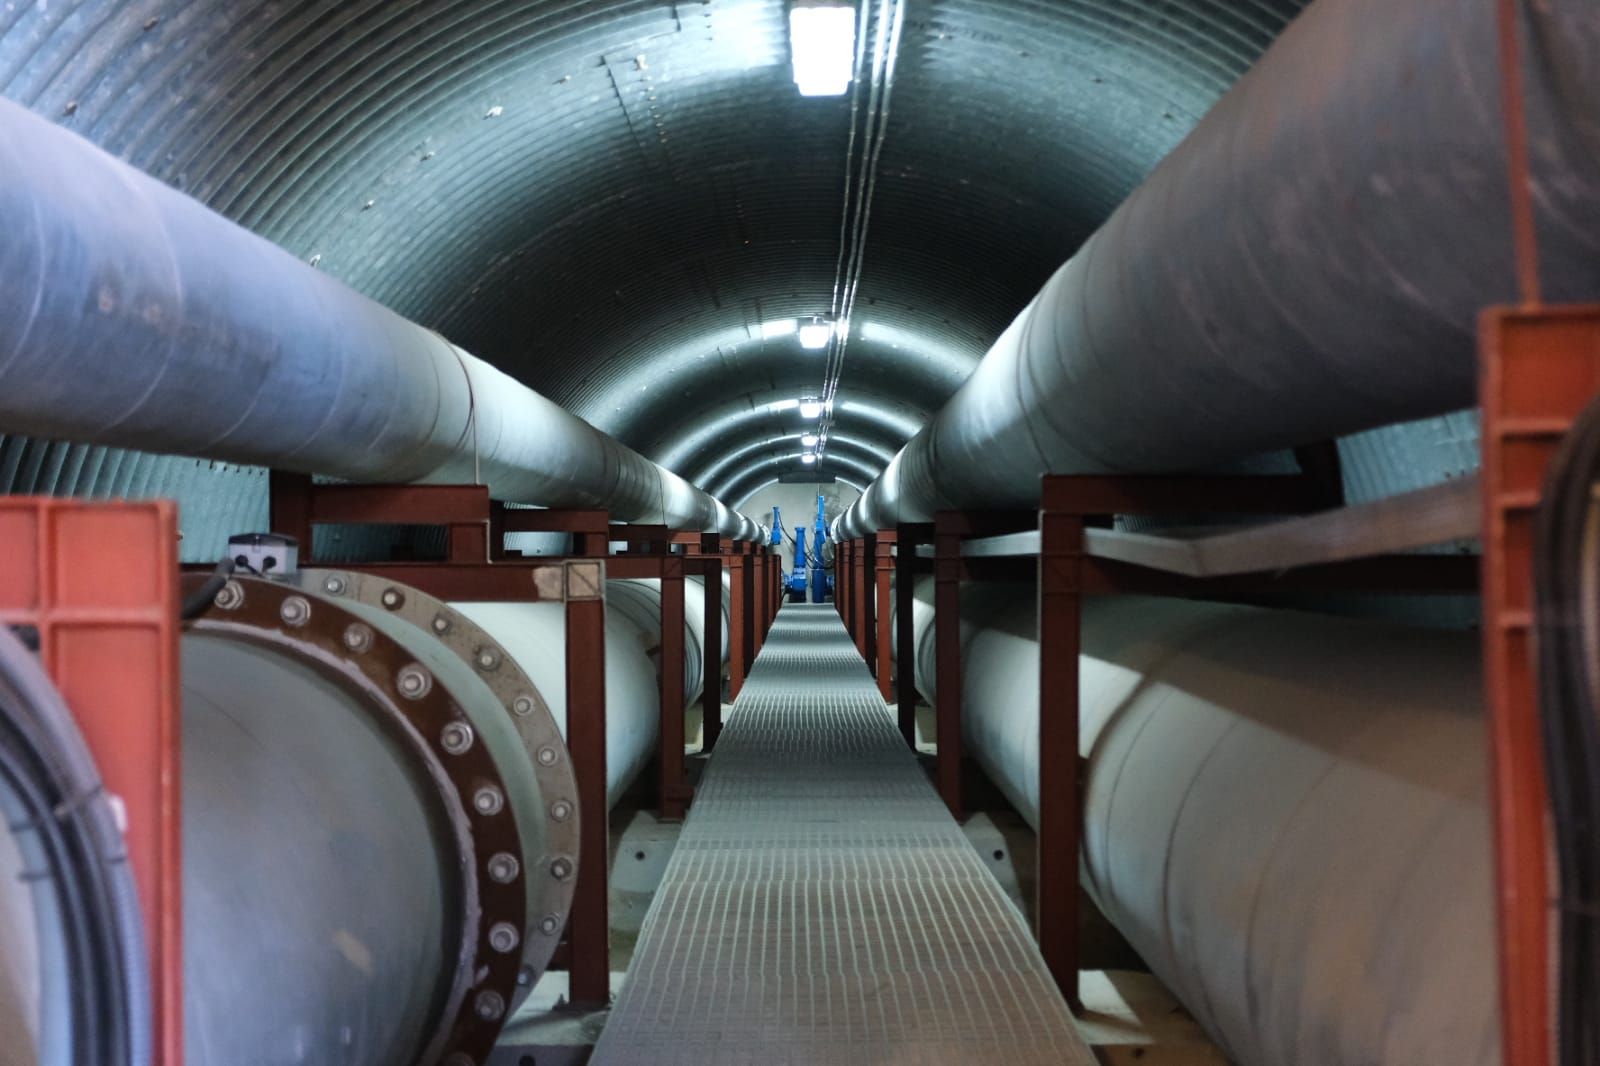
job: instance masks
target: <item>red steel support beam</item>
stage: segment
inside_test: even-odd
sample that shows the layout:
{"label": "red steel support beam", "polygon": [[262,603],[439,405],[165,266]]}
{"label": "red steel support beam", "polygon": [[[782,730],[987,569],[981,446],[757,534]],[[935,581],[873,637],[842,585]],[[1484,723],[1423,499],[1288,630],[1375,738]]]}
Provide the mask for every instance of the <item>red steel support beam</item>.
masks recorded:
{"label": "red steel support beam", "polygon": [[575,767],[581,820],[577,881],[568,928],[571,955],[569,967],[571,1004],[592,1007],[608,1005],[610,992],[608,894],[609,852],[606,783],[606,725],[604,565],[603,561],[570,561],[565,564],[566,630],[567,746]]}
{"label": "red steel support beam", "polygon": [[741,688],[751,669],[758,651],[757,632],[757,606],[755,596],[756,567],[753,546],[746,542],[739,542],[736,546],[741,565],[738,577],[737,598],[739,602],[741,663],[740,682]]}
{"label": "red steel support beam", "polygon": [[768,624],[768,568],[770,557],[764,545],[753,545],[751,559],[753,564],[751,577],[752,611],[752,665],[764,642]]}
{"label": "red steel support beam", "polygon": [[769,628],[778,618],[778,612],[784,608],[784,563],[780,557],[773,562],[773,613],[767,624]]}
{"label": "red steel support beam", "polygon": [[743,558],[730,538],[722,537],[719,546],[729,573],[728,637],[729,683],[728,693],[731,700],[736,700],[743,686],[745,674],[745,598],[743,594],[745,565]]}
{"label": "red steel support beam", "polygon": [[931,541],[932,525],[903,523],[896,527],[895,563],[896,575],[895,599],[896,610],[895,654],[898,664],[895,695],[899,728],[908,746],[915,751],[917,694],[915,686],[914,608],[915,580],[918,571],[917,545]]}
{"label": "red steel support beam", "polygon": [[1551,848],[1547,826],[1548,800],[1534,656],[1534,599],[1532,585],[1535,520],[1547,467],[1572,421],[1600,389],[1600,305],[1521,310],[1493,308],[1482,315],[1479,331],[1484,498],[1482,595],[1485,686],[1489,712],[1489,753],[1494,837],[1503,1061],[1508,1066],[1549,1066],[1553,1057],[1552,971],[1553,889],[1549,882]]}
{"label": "red steel support beam", "polygon": [[565,532],[573,535],[572,554],[589,557],[605,556],[608,552],[611,533],[608,512],[601,510],[548,510],[521,508],[506,508],[503,517],[504,533],[533,532]]}
{"label": "red steel support beam", "polygon": [[313,562],[313,544],[311,515],[313,482],[310,475],[271,470],[268,476],[269,507],[268,524],[271,532],[293,537],[299,545],[298,553],[301,566]]}
{"label": "red steel support beam", "polygon": [[182,1066],[184,1052],[181,839],[181,712],[179,695],[177,513],[171,501],[93,503],[77,500],[11,497],[0,502],[0,624],[31,626],[38,632],[40,656],[89,747],[107,792],[120,798],[126,815],[125,842],[137,887],[149,961],[152,1016],[137,1023],[150,1029],[153,1060],[160,1066]]}
{"label": "red steel support beam", "polygon": [[1040,516],[1040,554],[1038,560],[1039,720],[1039,820],[1037,838],[1036,930],[1041,954],[1073,1011],[1080,1012],[1078,920],[1080,835],[1082,821],[1079,764],[1081,618],[1084,518],[1080,515],[1042,509]]}
{"label": "red steel support beam", "polygon": [[717,554],[717,538],[715,534],[706,534],[701,542],[704,604],[705,633],[703,638],[704,684],[702,695],[702,751],[708,752],[713,749],[722,727],[722,682],[721,669],[723,633],[721,622],[723,609],[722,586],[722,559]]}
{"label": "red steel support beam", "polygon": [[855,540],[852,555],[852,612],[854,620],[852,631],[857,649],[870,668],[873,663],[873,606],[872,602],[873,584],[871,574],[874,563],[873,537],[869,534]]}
{"label": "red steel support beam", "polygon": [[660,632],[661,650],[660,661],[658,803],[659,818],[663,821],[681,821],[692,792],[685,779],[685,722],[684,689],[685,601],[684,560],[677,556],[662,556]]}
{"label": "red steel support beam", "polygon": [[960,596],[962,531],[966,527],[959,512],[937,512],[935,519],[935,644],[937,697],[936,702],[936,781],[939,793],[958,822],[965,819],[962,779],[963,744],[962,729],[962,686]]}
{"label": "red steel support beam", "polygon": [[835,561],[835,594],[836,608],[840,614],[850,636],[854,641],[853,620],[850,603],[851,597],[851,554],[852,542],[848,540],[836,542]]}
{"label": "red steel support beam", "polygon": [[489,518],[488,549],[490,562],[501,562],[507,560],[505,517],[506,509],[502,501],[492,501]]}
{"label": "red steel support beam", "polygon": [[887,703],[894,700],[893,680],[894,666],[894,635],[891,630],[893,612],[889,609],[892,599],[894,568],[894,555],[897,539],[896,531],[884,530],[876,534],[875,573],[875,592],[876,618],[874,634],[875,672],[881,697]]}

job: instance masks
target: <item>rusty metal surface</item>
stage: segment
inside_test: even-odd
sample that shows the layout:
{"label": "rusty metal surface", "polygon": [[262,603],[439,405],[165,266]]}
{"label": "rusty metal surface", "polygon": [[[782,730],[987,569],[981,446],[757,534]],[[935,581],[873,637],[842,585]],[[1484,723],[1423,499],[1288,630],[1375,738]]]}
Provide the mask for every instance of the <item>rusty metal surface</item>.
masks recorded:
{"label": "rusty metal surface", "polygon": [[592,1061],[598,1064],[839,1063],[1092,1063],[1023,922],[922,775],[834,610],[828,605],[785,605],[730,717],[640,937],[631,968]]}

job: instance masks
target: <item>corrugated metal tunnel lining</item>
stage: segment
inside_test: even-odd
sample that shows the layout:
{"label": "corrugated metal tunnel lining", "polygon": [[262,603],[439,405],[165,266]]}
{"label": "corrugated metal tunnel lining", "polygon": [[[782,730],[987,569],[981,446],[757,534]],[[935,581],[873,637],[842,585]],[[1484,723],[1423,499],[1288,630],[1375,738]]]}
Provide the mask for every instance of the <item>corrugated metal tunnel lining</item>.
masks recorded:
{"label": "corrugated metal tunnel lining", "polygon": [[[503,368],[656,460],[704,428],[709,458],[792,429],[792,420],[763,406],[816,386],[817,371],[782,340],[762,340],[760,323],[825,309],[832,284],[848,106],[841,100],[797,98],[790,82],[783,0],[724,0],[696,5],[604,0],[577,3],[317,2],[243,9],[214,0],[156,3],[61,0],[0,11],[0,90]],[[1071,0],[1057,5],[933,0],[910,10],[861,297],[862,321],[845,398],[917,423],[939,407],[1015,310],[1244,69],[1301,5],[1298,0],[1187,0],[1154,9],[1132,0]],[[32,448],[12,439],[0,448],[0,488],[62,492],[180,492],[189,551],[243,527],[263,488],[252,478],[172,459],[150,463],[98,449]],[[846,403],[833,436],[858,436],[891,453],[906,439]],[[750,418],[717,428],[716,408],[741,396]]]}

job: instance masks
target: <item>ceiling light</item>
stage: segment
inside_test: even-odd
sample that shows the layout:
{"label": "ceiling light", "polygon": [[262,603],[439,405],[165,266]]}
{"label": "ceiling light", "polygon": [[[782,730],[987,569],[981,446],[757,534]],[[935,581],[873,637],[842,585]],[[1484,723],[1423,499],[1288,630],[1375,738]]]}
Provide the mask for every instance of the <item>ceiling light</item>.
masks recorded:
{"label": "ceiling light", "polygon": [[800,416],[805,419],[814,419],[820,417],[824,406],[820,400],[808,397],[799,399],[797,406]]}
{"label": "ceiling light", "polygon": [[[792,318],[766,322],[760,326],[762,339],[770,339],[793,334],[796,330],[798,325],[797,320]],[[804,343],[804,336],[802,332],[802,343]]]}
{"label": "ceiling light", "polygon": [[833,333],[833,325],[825,319],[815,319],[798,327],[799,341],[802,348],[808,350],[818,350],[826,347]]}
{"label": "ceiling light", "polygon": [[812,465],[816,463],[817,457],[815,453],[811,452],[806,452],[801,455],[801,462],[806,465]]}
{"label": "ceiling light", "polygon": [[803,447],[812,448],[819,442],[819,435],[812,433],[805,433],[800,438],[800,442]]}
{"label": "ceiling light", "polygon": [[852,79],[855,48],[856,14],[853,6],[829,3],[796,3],[790,12],[790,32],[794,80],[802,96],[837,96],[846,92]]}

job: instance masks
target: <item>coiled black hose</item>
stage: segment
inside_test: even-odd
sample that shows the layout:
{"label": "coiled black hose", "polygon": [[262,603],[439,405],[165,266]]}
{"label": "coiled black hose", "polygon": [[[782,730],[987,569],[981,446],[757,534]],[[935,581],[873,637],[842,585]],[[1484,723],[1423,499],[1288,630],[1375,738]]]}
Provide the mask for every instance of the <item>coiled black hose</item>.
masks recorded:
{"label": "coiled black hose", "polygon": [[1600,507],[1593,492],[1600,483],[1600,403],[1598,399],[1581,414],[1550,466],[1537,519],[1534,564],[1540,717],[1558,872],[1558,948],[1557,999],[1558,1060],[1561,1066],[1597,1066],[1600,1062],[1600,908],[1600,692]]}
{"label": "coiled black hose", "polygon": [[146,952],[136,892],[121,833],[85,743],[64,703],[33,655],[6,627],[0,627],[0,782],[12,814],[7,831],[29,840],[30,850],[43,867],[32,871],[29,885],[0,885],[0,891],[49,891],[55,897],[65,969],[71,1048],[43,1048],[42,1066],[148,1066],[151,1054],[150,1005]]}

